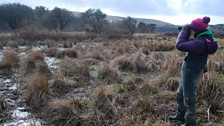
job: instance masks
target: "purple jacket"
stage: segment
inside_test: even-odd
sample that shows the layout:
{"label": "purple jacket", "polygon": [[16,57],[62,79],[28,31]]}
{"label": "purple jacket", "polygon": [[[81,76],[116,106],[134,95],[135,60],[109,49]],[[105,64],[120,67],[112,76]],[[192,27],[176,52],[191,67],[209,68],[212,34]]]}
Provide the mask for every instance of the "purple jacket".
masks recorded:
{"label": "purple jacket", "polygon": [[176,48],[181,51],[192,53],[201,54],[206,54],[204,53],[210,54],[214,53],[217,49],[218,47],[217,42],[214,42],[212,37],[211,36],[213,35],[207,34],[207,35],[205,34],[200,37],[200,39],[198,38],[192,39],[194,40],[189,40],[190,35],[190,31],[189,29],[185,29],[183,28],[179,33],[176,42]]}

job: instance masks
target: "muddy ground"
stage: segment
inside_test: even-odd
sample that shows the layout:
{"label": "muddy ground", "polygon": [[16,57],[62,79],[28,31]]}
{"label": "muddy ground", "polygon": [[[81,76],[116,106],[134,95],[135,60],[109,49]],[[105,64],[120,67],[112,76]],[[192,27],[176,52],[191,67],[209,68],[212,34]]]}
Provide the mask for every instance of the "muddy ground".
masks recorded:
{"label": "muddy ground", "polygon": [[[20,59],[17,67],[12,66],[9,70],[1,66],[0,81],[0,98],[1,106],[0,123],[4,126],[27,126],[64,125],[69,126],[78,125],[89,126],[100,125],[104,126],[109,125],[134,126],[171,126],[175,124],[166,119],[167,116],[175,113],[176,109],[175,93],[178,86],[180,69],[184,54],[178,52],[175,48],[175,38],[171,37],[161,37],[156,35],[150,38],[137,38],[130,40],[129,39],[101,41],[97,42],[92,40],[81,42],[54,42],[54,44],[45,41],[37,42],[32,46],[22,46],[17,43],[19,46],[14,47],[4,46],[1,52],[1,63],[5,60],[8,55],[4,53],[6,50],[16,52]],[[198,98],[197,111],[198,117],[197,121],[199,126],[220,126],[224,125],[223,115],[224,105],[224,97],[223,93],[224,89],[222,64],[223,50],[221,49],[216,55],[210,57],[208,64],[209,70],[204,76],[201,86],[198,92]],[[34,63],[33,67],[27,64],[30,63]]]}

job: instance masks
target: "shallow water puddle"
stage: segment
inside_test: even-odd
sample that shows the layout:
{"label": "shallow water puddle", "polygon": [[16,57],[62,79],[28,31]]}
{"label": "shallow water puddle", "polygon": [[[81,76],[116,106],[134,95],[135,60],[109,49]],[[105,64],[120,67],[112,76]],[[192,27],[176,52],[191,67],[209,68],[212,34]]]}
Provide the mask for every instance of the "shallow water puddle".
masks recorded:
{"label": "shallow water puddle", "polygon": [[54,57],[46,57],[45,56],[44,61],[48,64],[49,68],[54,70],[58,69],[58,64],[60,60]]}
{"label": "shallow water puddle", "polygon": [[0,124],[0,126],[30,126],[32,125],[37,126],[41,126],[41,120],[33,118],[31,118],[31,113],[27,112],[25,106],[19,106],[19,102],[20,104],[22,101],[21,97],[18,95],[20,94],[19,89],[19,84],[15,82],[15,76],[1,76],[0,79],[0,88],[1,86],[0,94],[5,98],[4,100],[7,105],[9,108],[10,109],[9,112],[11,116],[8,121],[2,124]]}

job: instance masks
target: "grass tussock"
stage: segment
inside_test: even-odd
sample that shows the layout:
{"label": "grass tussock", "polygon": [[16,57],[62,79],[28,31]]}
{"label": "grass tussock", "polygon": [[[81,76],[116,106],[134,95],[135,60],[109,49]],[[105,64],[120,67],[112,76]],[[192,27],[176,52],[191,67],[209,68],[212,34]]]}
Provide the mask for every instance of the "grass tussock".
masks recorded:
{"label": "grass tussock", "polygon": [[115,106],[113,105],[112,100],[110,94],[109,96],[105,94],[105,90],[102,88],[100,88],[97,93],[96,98],[96,100],[94,102],[94,112],[95,120],[97,125],[109,125],[114,123],[118,118],[118,112]]}
{"label": "grass tussock", "polygon": [[60,58],[68,57],[71,58],[78,58],[78,51],[75,49],[65,49],[67,50],[60,51],[58,52],[57,57]]}
{"label": "grass tussock", "polygon": [[22,58],[20,63],[21,65],[21,70],[24,75],[26,75],[30,73],[39,72],[39,73],[50,74],[50,72],[48,68],[48,66],[44,61],[44,54],[38,51],[34,52],[31,53],[27,55],[29,56],[27,56]]}
{"label": "grass tussock", "polygon": [[151,64],[151,61],[148,61],[148,60],[142,53],[138,52],[135,53],[130,56],[128,56],[122,55],[124,56],[116,57],[111,63],[111,64],[113,67],[117,67],[120,70],[125,72],[125,71],[129,72],[127,71],[138,73],[143,73],[151,71],[154,71],[156,68],[156,66]]}
{"label": "grass tussock", "polygon": [[60,71],[64,76],[73,77],[75,77],[73,78],[80,82],[84,82],[84,81],[88,80],[89,76],[90,78],[89,68],[88,64],[86,64],[83,62],[78,60],[74,60],[69,58],[65,58],[67,59],[62,60],[59,65]]}
{"label": "grass tussock", "polygon": [[143,47],[149,51],[171,51],[175,49],[175,43],[173,41],[165,39],[166,40],[161,39],[163,40],[157,40],[153,39],[151,40],[147,40],[141,39],[143,40],[138,40],[132,41],[133,45],[137,48],[139,49]]}
{"label": "grass tussock", "polygon": [[81,104],[76,101],[72,100],[62,99],[55,99],[48,103],[46,107],[44,107],[43,112],[42,114],[44,118],[45,118],[48,125],[51,124],[59,126],[80,126],[82,121],[80,115],[80,111],[81,113],[82,108]]}
{"label": "grass tussock", "polygon": [[224,50],[218,50],[215,54],[210,56],[208,62],[208,70],[211,71],[212,71],[216,72],[220,74],[224,74],[224,61],[222,60],[224,57]]}
{"label": "grass tussock", "polygon": [[182,63],[183,61],[183,57],[177,56],[179,55],[174,52],[173,52],[168,56],[166,57],[168,58],[166,58],[163,66],[166,71],[166,75],[170,77],[173,77],[180,76],[180,72]]}
{"label": "grass tussock", "polygon": [[31,53],[27,56],[32,60],[37,61],[39,60],[42,61],[44,60],[44,54],[43,53],[39,51],[36,51]]}
{"label": "grass tussock", "polygon": [[45,51],[46,56],[51,57],[57,57],[59,52],[59,50],[57,48],[53,47],[54,48],[49,48],[49,49]]}
{"label": "grass tussock", "polygon": [[119,41],[113,44],[111,49],[114,50],[116,50],[116,53],[121,55],[124,54],[129,54],[134,53],[137,49],[136,48],[131,41],[127,40],[123,40],[125,41]]}
{"label": "grass tussock", "polygon": [[4,60],[0,62],[0,67],[1,73],[3,73],[7,75],[12,73],[13,67],[12,61],[11,63],[9,60]]}
{"label": "grass tussock", "polygon": [[20,57],[19,56],[17,52],[10,50],[6,50],[4,51],[3,52],[3,58],[1,62],[0,63],[0,67],[1,73],[6,74],[11,74],[13,70],[13,68],[18,68],[19,66]]}
{"label": "grass tussock", "polygon": [[102,53],[103,52],[98,51],[100,50],[95,49],[95,50],[89,52],[83,57],[88,58],[90,58],[95,59],[101,61],[105,61],[106,59]]}
{"label": "grass tussock", "polygon": [[9,62],[11,62],[12,66],[15,68],[19,66],[19,64],[18,64],[20,60],[20,58],[17,52],[16,52],[12,50],[7,50],[3,51],[3,58],[4,56],[3,60],[5,60]]}
{"label": "grass tussock", "polygon": [[117,83],[121,82],[122,80],[121,74],[119,70],[117,68],[111,67],[108,63],[104,62],[103,61],[100,65],[100,67],[98,71],[98,77],[101,81],[102,80],[108,84]]}
{"label": "grass tussock", "polygon": [[9,40],[6,45],[7,46],[13,48],[11,49],[15,49],[18,48],[19,42],[14,40]]}
{"label": "grass tussock", "polygon": [[65,82],[65,80],[63,76],[58,75],[54,77],[54,81],[52,85],[51,86],[52,91],[58,95],[58,96],[63,95],[69,92],[71,87],[71,85],[69,85],[69,84]]}
{"label": "grass tussock", "polygon": [[49,86],[47,77],[43,75],[36,75],[30,78],[31,81],[26,84],[25,87],[25,97],[27,105],[31,107],[34,110],[40,110],[45,104],[46,106],[46,104],[49,99],[50,94],[51,92]]}
{"label": "grass tussock", "polygon": [[[215,73],[213,72],[207,72],[204,76],[202,82],[202,83],[199,88],[198,93],[197,91],[200,107],[199,111],[204,112],[209,110],[210,115],[213,115],[208,119],[213,122],[214,122],[214,124],[219,122],[223,119],[224,115],[223,113],[224,109],[224,87],[223,83],[224,79],[224,75]],[[205,117],[203,118],[207,118],[209,117]]]}
{"label": "grass tussock", "polygon": [[47,76],[51,76],[52,73],[51,72],[49,68],[47,63],[44,61],[38,61],[35,66],[36,67],[36,71],[40,74],[46,75]]}
{"label": "grass tussock", "polygon": [[151,97],[159,92],[159,87],[158,87],[151,82],[149,81],[145,81],[143,85],[140,87],[139,91],[142,97],[142,98],[147,99]]}
{"label": "grass tussock", "polygon": [[0,95],[0,123],[2,123],[6,121],[6,120],[10,118],[11,115],[9,111],[9,107],[6,103],[4,98]]}

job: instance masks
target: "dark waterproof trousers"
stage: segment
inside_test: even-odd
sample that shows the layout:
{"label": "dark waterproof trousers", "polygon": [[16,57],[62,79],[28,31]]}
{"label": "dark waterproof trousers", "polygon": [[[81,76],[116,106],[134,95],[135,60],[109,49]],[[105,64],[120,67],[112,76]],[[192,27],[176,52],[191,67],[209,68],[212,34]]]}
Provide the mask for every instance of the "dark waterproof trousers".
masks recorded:
{"label": "dark waterproof trousers", "polygon": [[196,126],[196,92],[202,78],[203,72],[203,70],[198,69],[196,70],[189,67],[185,61],[182,65],[181,72],[181,80],[178,87],[176,99],[177,99],[178,107],[178,113],[179,115],[184,117],[185,115],[185,124],[195,124]]}

